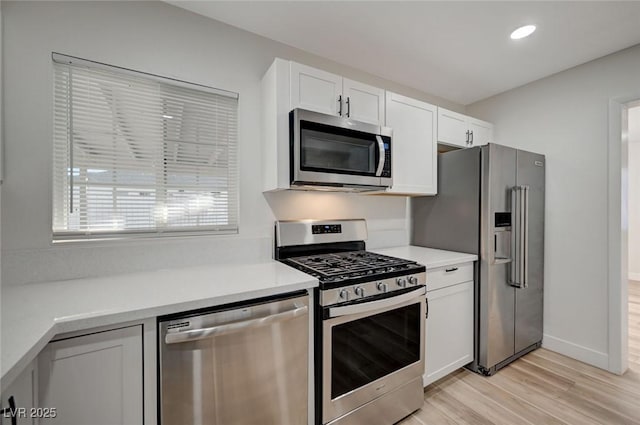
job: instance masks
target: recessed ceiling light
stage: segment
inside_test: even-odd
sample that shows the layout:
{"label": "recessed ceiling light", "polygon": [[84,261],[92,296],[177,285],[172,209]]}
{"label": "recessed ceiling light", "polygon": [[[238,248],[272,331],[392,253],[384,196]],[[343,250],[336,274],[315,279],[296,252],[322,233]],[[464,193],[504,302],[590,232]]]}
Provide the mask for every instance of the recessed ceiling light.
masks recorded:
{"label": "recessed ceiling light", "polygon": [[521,27],[520,27],[513,31],[510,35],[511,39],[521,39],[526,37],[530,35],[536,30],[536,26],[534,25],[526,25]]}

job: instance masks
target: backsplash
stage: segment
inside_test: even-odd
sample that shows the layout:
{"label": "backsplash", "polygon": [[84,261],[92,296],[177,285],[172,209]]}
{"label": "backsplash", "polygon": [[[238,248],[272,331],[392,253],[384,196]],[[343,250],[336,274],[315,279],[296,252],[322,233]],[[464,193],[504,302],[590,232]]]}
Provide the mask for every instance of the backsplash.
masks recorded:
{"label": "backsplash", "polygon": [[54,246],[44,249],[30,249],[7,251],[2,252],[2,275],[3,285],[12,285],[118,274],[168,268],[196,266],[211,264],[226,264],[268,261],[272,256],[272,237],[245,238],[237,236],[232,236],[176,238],[167,237],[160,240],[140,241],[117,241],[79,243],[72,243],[67,246]]}
{"label": "backsplash", "polygon": [[[3,250],[2,255],[2,273],[3,285],[10,285],[101,276],[166,268],[185,267],[213,264],[247,263],[267,261],[273,258],[273,221],[278,220],[363,218],[367,220],[368,234],[367,247],[371,249],[405,245],[409,242],[407,211],[407,198],[402,197],[295,191],[285,191],[263,194],[273,214],[263,224],[249,223],[241,224],[241,235],[162,238],[163,239],[93,242],[79,242],[52,246],[40,249]],[[244,227],[251,228],[251,236],[245,236]]]}
{"label": "backsplash", "polygon": [[368,233],[367,248],[380,248],[409,244],[408,198],[397,196],[388,196],[353,194],[334,192],[293,191],[268,192],[264,194],[276,220],[325,219],[340,219],[363,218],[367,221]]}

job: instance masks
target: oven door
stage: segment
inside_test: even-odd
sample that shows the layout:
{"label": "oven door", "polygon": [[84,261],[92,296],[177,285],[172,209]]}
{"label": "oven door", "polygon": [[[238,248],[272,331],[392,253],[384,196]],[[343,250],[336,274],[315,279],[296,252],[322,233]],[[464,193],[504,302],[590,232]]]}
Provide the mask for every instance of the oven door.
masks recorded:
{"label": "oven door", "polygon": [[426,298],[426,288],[421,286],[396,296],[324,309],[323,332],[322,423],[325,424],[382,395],[424,374],[424,337]]}
{"label": "oven door", "polygon": [[299,185],[358,186],[387,187],[391,185],[391,130],[377,126],[319,113],[298,109],[291,111],[292,163],[292,184]]}

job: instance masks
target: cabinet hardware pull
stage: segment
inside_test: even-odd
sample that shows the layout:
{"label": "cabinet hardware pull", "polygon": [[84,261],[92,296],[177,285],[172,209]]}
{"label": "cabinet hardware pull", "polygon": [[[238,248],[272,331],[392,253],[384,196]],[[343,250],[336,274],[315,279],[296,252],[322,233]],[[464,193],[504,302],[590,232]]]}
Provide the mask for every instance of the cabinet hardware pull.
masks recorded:
{"label": "cabinet hardware pull", "polygon": [[9,407],[4,409],[0,410],[0,416],[5,418],[7,414],[9,414],[11,418],[11,425],[17,425],[17,410],[16,408],[14,396],[10,396],[8,399]]}
{"label": "cabinet hardware pull", "polygon": [[472,146],[474,138],[473,135],[473,131],[470,131],[470,143]]}
{"label": "cabinet hardware pull", "polygon": [[429,313],[429,307],[428,296],[426,299],[426,314],[425,318],[428,319]]}
{"label": "cabinet hardware pull", "polygon": [[456,267],[448,269],[445,270],[446,273],[447,271],[447,273],[456,271],[459,269]]}
{"label": "cabinet hardware pull", "polygon": [[346,102],[347,108],[347,112],[346,114],[347,118],[350,118],[350,97],[347,97]]}
{"label": "cabinet hardware pull", "polygon": [[342,95],[339,95],[338,100],[339,106],[339,110],[338,112],[339,116],[342,116]]}
{"label": "cabinet hardware pull", "polygon": [[470,139],[470,132],[468,129],[466,132],[466,145],[469,145]]}

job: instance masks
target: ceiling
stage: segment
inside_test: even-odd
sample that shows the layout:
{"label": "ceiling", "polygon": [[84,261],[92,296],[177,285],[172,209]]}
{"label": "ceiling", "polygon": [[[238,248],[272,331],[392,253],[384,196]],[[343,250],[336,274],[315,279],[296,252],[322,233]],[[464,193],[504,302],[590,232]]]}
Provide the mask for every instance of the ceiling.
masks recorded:
{"label": "ceiling", "polygon": [[[332,60],[464,105],[477,101],[633,45],[640,43],[640,2],[590,2],[556,2],[534,1],[495,2],[477,1],[466,2],[448,1],[409,2],[399,1],[295,1],[170,1],[175,5]],[[521,40],[510,40],[509,35],[516,27],[532,23],[539,27],[532,36]]]}

